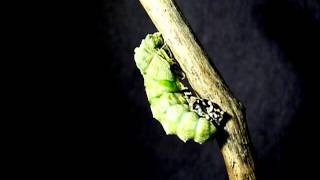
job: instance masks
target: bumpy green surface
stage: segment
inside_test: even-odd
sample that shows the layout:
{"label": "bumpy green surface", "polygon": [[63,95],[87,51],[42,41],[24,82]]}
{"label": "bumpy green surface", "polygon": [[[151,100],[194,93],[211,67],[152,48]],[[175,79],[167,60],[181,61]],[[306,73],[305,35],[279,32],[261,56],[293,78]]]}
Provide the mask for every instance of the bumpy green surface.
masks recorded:
{"label": "bumpy green surface", "polygon": [[151,110],[154,118],[158,120],[162,125],[167,135],[177,135],[181,140],[185,142],[192,139],[196,142],[201,144],[207,140],[212,135],[216,132],[215,126],[207,120],[199,117],[196,113],[190,110],[187,102],[179,88],[181,83],[169,67],[175,62],[169,55],[171,52],[165,45],[160,33],[155,33],[151,35],[149,34],[142,42],[140,46],[135,49],[135,54],[134,58],[137,66],[144,78],[144,83],[148,99],[151,106]]}

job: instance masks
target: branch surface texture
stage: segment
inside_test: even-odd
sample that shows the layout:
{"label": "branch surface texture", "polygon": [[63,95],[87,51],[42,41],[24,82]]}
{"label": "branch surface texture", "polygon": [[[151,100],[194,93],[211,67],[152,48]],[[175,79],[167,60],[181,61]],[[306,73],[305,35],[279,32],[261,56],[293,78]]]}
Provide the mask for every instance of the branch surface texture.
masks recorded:
{"label": "branch surface texture", "polygon": [[220,133],[216,138],[220,147],[221,152],[223,156],[228,174],[230,180],[247,179],[253,180],[256,179],[254,171],[254,164],[251,151],[251,144],[245,118],[245,112],[244,108],[239,101],[235,98],[214,66],[210,65],[208,58],[197,42],[195,37],[192,32],[190,27],[186,23],[185,19],[177,7],[173,0],[139,0],[155,25],[162,34],[165,41],[169,46],[172,51],[175,58],[178,62],[185,73],[190,84],[194,90],[199,94],[201,98],[206,98],[218,104],[224,112],[228,113],[231,117],[226,123],[223,129],[224,133]]}

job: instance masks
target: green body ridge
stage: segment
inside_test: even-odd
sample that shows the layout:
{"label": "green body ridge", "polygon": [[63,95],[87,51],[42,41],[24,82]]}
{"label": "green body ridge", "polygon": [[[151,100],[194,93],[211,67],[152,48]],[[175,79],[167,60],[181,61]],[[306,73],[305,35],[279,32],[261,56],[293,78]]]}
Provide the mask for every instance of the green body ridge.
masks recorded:
{"label": "green body ridge", "polygon": [[168,56],[172,52],[167,48],[161,35],[158,31],[157,33],[147,35],[139,47],[136,48],[134,58],[137,66],[144,78],[144,84],[149,103],[150,103],[153,116],[156,119],[161,123],[167,135],[176,135],[184,142],[192,139],[196,142],[201,144],[216,132],[216,128],[211,122],[204,118],[200,118],[195,112],[191,111],[187,101],[181,92],[181,83],[177,76],[172,72],[170,68],[175,62],[172,57]]}

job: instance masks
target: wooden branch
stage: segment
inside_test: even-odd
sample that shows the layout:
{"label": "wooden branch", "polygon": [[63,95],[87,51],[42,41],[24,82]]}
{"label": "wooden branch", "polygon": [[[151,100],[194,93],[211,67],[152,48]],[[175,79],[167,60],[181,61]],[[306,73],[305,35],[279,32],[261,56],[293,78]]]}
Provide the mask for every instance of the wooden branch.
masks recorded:
{"label": "wooden branch", "polygon": [[208,58],[197,42],[191,30],[173,0],[139,0],[157,28],[162,34],[166,42],[169,46],[178,62],[185,73],[193,89],[203,98],[209,99],[219,105],[224,111],[228,113],[231,117],[223,128],[226,133],[226,136],[220,135],[216,137],[222,154],[224,158],[225,164],[230,180],[247,179],[256,179],[254,172],[254,164],[251,153],[251,145],[246,123],[245,118],[245,110],[241,104],[233,95],[215,68],[210,65]]}

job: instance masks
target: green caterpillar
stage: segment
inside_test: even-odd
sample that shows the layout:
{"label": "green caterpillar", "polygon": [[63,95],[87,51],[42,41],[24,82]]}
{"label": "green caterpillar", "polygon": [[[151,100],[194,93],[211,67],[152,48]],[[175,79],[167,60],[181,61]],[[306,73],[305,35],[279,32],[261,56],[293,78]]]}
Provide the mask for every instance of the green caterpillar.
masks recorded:
{"label": "green caterpillar", "polygon": [[168,46],[165,43],[159,32],[147,35],[146,38],[142,41],[140,46],[136,48],[134,58],[137,66],[143,76],[146,92],[153,116],[156,119],[161,123],[167,135],[176,135],[184,142],[192,139],[196,142],[201,144],[216,132],[216,127],[222,119],[223,112],[216,104],[204,99],[197,98],[191,96],[191,92],[184,86],[179,77],[179,73],[174,72],[173,68],[177,65]]}

